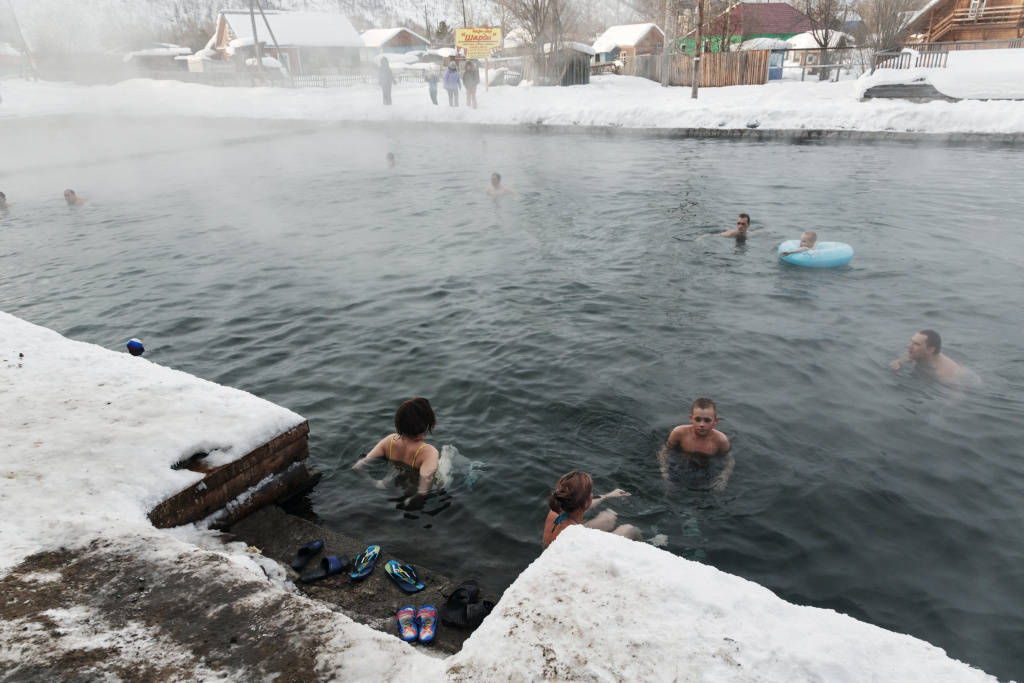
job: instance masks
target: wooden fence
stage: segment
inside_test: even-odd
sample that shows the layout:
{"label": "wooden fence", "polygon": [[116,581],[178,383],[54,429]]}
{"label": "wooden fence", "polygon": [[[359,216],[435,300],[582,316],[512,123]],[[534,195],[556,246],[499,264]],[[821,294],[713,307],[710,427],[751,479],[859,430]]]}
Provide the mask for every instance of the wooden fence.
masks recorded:
{"label": "wooden fence", "polygon": [[[747,50],[722,53],[706,53],[700,56],[700,87],[720,87],[736,85],[753,85],[766,84],[768,77],[770,50]],[[641,77],[661,82],[663,57],[658,54],[624,58],[623,74]],[[692,86],[693,66],[693,55],[675,54],[669,57],[669,65],[668,84],[674,86]]]}

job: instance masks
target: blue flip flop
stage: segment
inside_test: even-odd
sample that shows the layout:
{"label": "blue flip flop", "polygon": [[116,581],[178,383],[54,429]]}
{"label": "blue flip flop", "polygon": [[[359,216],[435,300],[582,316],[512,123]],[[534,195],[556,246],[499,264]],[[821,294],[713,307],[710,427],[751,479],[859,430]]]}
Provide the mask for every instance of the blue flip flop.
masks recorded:
{"label": "blue flip flop", "polygon": [[403,641],[411,643],[415,642],[420,635],[418,631],[419,622],[415,608],[411,605],[402,608],[396,613],[396,618],[400,635]]}
{"label": "blue flip flop", "polygon": [[332,555],[322,559],[318,568],[302,574],[300,578],[300,582],[307,583],[318,581],[343,572],[346,567],[350,565],[350,561],[346,558],[341,558]]}
{"label": "blue flip flop", "polygon": [[401,588],[405,591],[411,593],[417,592],[422,590],[426,587],[419,579],[415,569],[409,565],[403,565],[395,560],[391,560],[385,566],[385,571],[396,583]]}
{"label": "blue flip flop", "polygon": [[365,552],[357,557],[350,575],[353,580],[359,580],[368,576],[373,570],[380,552],[380,547],[377,545],[369,545]]}
{"label": "blue flip flop", "polygon": [[436,608],[432,605],[424,605],[416,612],[416,623],[419,627],[419,641],[423,643],[429,643],[435,638],[438,613]]}
{"label": "blue flip flop", "polygon": [[309,559],[323,548],[323,542],[318,540],[306,544],[298,550],[294,559],[290,562],[290,566],[297,571],[301,569],[309,560]]}

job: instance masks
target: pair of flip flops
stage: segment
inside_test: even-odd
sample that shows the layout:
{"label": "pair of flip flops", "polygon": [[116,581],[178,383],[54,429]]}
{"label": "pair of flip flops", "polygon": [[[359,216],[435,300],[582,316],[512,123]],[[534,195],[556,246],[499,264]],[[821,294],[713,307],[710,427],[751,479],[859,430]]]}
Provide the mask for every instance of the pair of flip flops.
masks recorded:
{"label": "pair of flip flops", "polygon": [[422,643],[429,643],[434,639],[436,632],[437,618],[438,614],[436,608],[432,605],[424,605],[418,610],[410,605],[402,608],[397,612],[396,617],[401,638],[406,642],[412,643],[418,641]]}
{"label": "pair of flip flops", "polygon": [[441,615],[441,620],[445,625],[465,629],[476,629],[494,608],[494,603],[487,601],[479,601],[479,583],[473,580],[468,580],[461,583],[449,597]]}
{"label": "pair of flip flops", "polygon": [[425,586],[419,578],[415,568],[409,565],[405,565],[401,564],[395,560],[391,560],[385,566],[385,571],[404,592],[413,593],[423,590]]}
{"label": "pair of flip flops", "polygon": [[[304,583],[310,583],[321,580],[340,573],[352,563],[346,558],[332,555],[322,558],[317,568],[300,574],[300,581]],[[290,562],[290,566],[297,571],[301,570],[311,558],[322,550],[324,543],[318,540],[306,544],[298,550],[295,558]]]}

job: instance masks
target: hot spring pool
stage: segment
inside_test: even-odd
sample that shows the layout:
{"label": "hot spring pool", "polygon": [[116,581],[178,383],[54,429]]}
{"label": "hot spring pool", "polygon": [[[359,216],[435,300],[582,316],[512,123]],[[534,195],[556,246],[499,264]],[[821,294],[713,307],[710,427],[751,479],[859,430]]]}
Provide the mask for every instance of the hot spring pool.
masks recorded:
{"label": "hot spring pool", "polygon": [[[294,136],[288,126],[228,121],[105,121],[71,118],[57,124],[0,122],[8,151],[0,161],[0,188],[15,205],[0,223],[0,308],[69,336],[119,350],[132,335],[144,339],[148,359],[255,393],[299,412],[310,420],[312,461],[326,475],[311,499],[312,512],[330,527],[385,546],[399,556],[501,590],[539,554],[546,495],[561,473],[580,467],[594,474],[599,492],[622,486],[634,496],[611,507],[648,534],[667,534],[670,551],[761,583],[789,601],[834,609],[889,629],[918,636],[1002,678],[1024,676],[1021,570],[1024,559],[1024,466],[1019,445],[1024,417],[1024,337],[1020,325],[1020,273],[1024,263],[1024,157],[1015,150],[761,144],[402,127],[328,127]],[[477,466],[425,512],[407,513],[349,469],[389,429],[397,403],[415,394],[430,398],[440,421],[431,443],[450,445]],[[654,455],[696,396],[714,397],[738,464],[724,494],[665,491]],[[982,377],[983,388],[956,403],[935,387],[886,369],[918,328],[939,329],[947,352]],[[821,272],[778,265],[775,246],[809,228],[857,250],[852,266]],[[754,218],[746,245],[704,234],[730,228],[741,210]],[[492,170],[524,196],[500,201],[483,195]],[[78,211],[62,205],[65,186],[90,200]],[[250,143],[225,145],[222,140],[252,135]]]}

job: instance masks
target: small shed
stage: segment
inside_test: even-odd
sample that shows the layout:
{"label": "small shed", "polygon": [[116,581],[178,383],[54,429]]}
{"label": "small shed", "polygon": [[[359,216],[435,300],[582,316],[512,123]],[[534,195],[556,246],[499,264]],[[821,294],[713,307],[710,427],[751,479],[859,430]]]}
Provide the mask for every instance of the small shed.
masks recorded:
{"label": "small shed", "polygon": [[760,37],[745,41],[737,47],[741,50],[767,50],[770,52],[769,59],[769,67],[768,80],[781,80],[783,77],[783,71],[785,56],[788,49],[792,48],[792,44],[786,41],[775,38]]}
{"label": "small shed", "polygon": [[364,46],[362,53],[363,61],[373,61],[383,53],[398,54],[416,51],[428,51],[429,41],[424,37],[405,28],[386,28],[384,29],[369,29],[362,32],[361,36]]}
{"label": "small shed", "polygon": [[[316,75],[336,73],[344,69],[358,68],[363,41],[349,20],[342,14],[301,11],[265,10],[264,13],[280,49],[276,48],[265,23],[260,15],[256,14],[256,38],[263,47],[265,54],[283,63],[293,75]],[[236,61],[252,57],[253,33],[249,10],[225,10],[220,12],[215,35],[207,47],[217,51],[223,60]]]}
{"label": "small shed", "polygon": [[[568,42],[563,44],[555,59],[549,57],[550,67],[561,73],[557,83],[562,86],[582,85],[590,83],[590,67],[596,52],[592,46],[575,42]],[[553,47],[549,43],[544,46],[545,54],[550,55]]]}
{"label": "small shed", "polygon": [[[824,48],[819,44],[815,31],[807,31],[807,32],[795,35],[787,39],[791,52],[787,53],[788,61],[803,66],[819,64],[820,50]],[[854,45],[853,37],[838,31],[830,31],[828,39],[828,48],[839,48]],[[825,38],[819,32],[818,37]]]}
{"label": "small shed", "polygon": [[649,54],[654,54],[661,51],[665,39],[664,33],[655,23],[613,26],[606,30],[595,42],[592,47],[596,54],[596,62],[603,62],[614,61],[623,56],[633,56]]}

